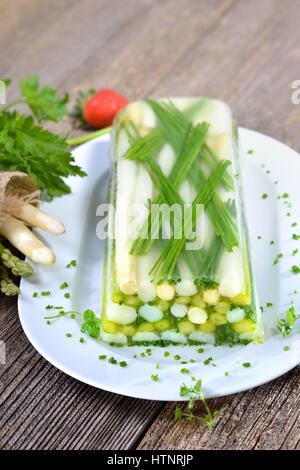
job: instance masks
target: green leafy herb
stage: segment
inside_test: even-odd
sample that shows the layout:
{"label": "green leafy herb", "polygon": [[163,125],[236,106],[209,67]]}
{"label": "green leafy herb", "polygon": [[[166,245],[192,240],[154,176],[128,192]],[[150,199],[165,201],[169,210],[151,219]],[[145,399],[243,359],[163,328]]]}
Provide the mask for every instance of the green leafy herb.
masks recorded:
{"label": "green leafy herb", "polygon": [[84,332],[88,333],[92,338],[98,338],[100,334],[100,320],[99,318],[95,316],[94,312],[91,310],[86,310],[83,314],[84,323],[82,324],[81,331]]}
{"label": "green leafy herb", "polygon": [[300,239],[300,235],[294,234],[293,234],[292,238],[295,240],[299,240]]}
{"label": "green leafy herb", "polygon": [[262,199],[266,199],[268,196],[269,195],[265,193],[262,195]]}
{"label": "green leafy herb", "polygon": [[60,289],[62,290],[68,287],[68,283],[67,282],[63,282],[65,283],[61,284]]}
{"label": "green leafy herb", "polygon": [[50,296],[51,294],[51,292],[49,291],[45,291],[41,292],[41,295],[44,296]]}
{"label": "green leafy herb", "polygon": [[[195,419],[200,421],[206,424],[209,429],[211,429],[219,415],[224,412],[227,408],[225,407],[212,413],[206,401],[202,392],[202,382],[203,381],[199,380],[190,387],[184,384],[180,387],[180,397],[189,397],[189,402],[185,411],[184,411],[178,406],[176,406],[174,419],[176,421],[184,418],[188,421]],[[207,414],[203,417],[195,415],[192,411],[197,400],[200,400],[204,406]]]}
{"label": "green leafy herb", "polygon": [[247,362],[242,364],[243,366],[243,367],[247,368],[251,367],[251,363],[250,362]]}
{"label": "green leafy herb", "polygon": [[288,351],[290,349],[289,346],[284,346],[283,349],[284,351]]}
{"label": "green leafy herb", "polygon": [[99,358],[99,360],[104,360],[108,357],[105,355],[101,355],[97,358]]}
{"label": "green leafy herb", "polygon": [[121,361],[120,363],[119,361],[119,366],[123,368],[127,366],[127,362],[125,361]]}
{"label": "green leafy herb", "polygon": [[185,368],[182,368],[180,372],[183,374],[189,374],[189,370]]}
{"label": "green leafy herb", "polygon": [[[61,179],[70,176],[82,176],[86,175],[78,166],[74,165],[74,159],[68,149],[67,140],[39,126],[44,121],[52,121],[57,122],[67,113],[66,104],[68,100],[68,94],[61,99],[57,98],[57,91],[47,86],[40,87],[38,76],[34,75],[20,81],[20,88],[21,94],[20,98],[0,109],[0,167],[5,170],[22,171],[28,174],[39,188],[47,191],[49,198],[69,193],[71,188]],[[27,104],[32,114],[27,116],[11,108],[20,103]]]}
{"label": "green leafy herb", "polygon": [[286,315],[286,317],[277,320],[277,326],[283,337],[288,336],[291,332],[295,322],[297,320],[300,318],[300,315],[297,315],[295,311],[295,307],[293,305],[287,310]]}

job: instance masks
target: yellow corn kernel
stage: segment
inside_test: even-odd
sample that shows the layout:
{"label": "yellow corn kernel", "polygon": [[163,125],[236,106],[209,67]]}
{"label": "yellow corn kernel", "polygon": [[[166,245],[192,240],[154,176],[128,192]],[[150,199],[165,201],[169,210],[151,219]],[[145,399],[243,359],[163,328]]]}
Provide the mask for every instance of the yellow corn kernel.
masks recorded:
{"label": "yellow corn kernel", "polygon": [[123,301],[124,298],[122,293],[112,293],[111,299],[113,301],[111,302],[118,303],[118,304]]}
{"label": "yellow corn kernel", "polygon": [[217,313],[213,313],[209,316],[209,320],[214,323],[214,324],[220,326],[218,325],[223,325],[227,323],[227,320],[225,315],[223,314]]}
{"label": "yellow corn kernel", "polygon": [[116,323],[109,320],[105,318],[102,318],[101,324],[104,331],[106,333],[114,334],[118,332],[118,326]]}
{"label": "yellow corn kernel", "polygon": [[183,320],[185,321],[178,322],[178,328],[180,333],[187,335],[191,334],[195,329],[195,325],[189,321],[187,320]]}
{"label": "yellow corn kernel", "polygon": [[216,327],[216,325],[212,322],[209,319],[207,322],[199,326],[199,330],[206,333],[211,333],[215,331]]}
{"label": "yellow corn kernel", "polygon": [[124,300],[125,305],[132,307],[138,307],[141,303],[141,302],[138,296],[125,295]]}
{"label": "yellow corn kernel", "polygon": [[156,330],[161,331],[168,329],[170,327],[170,323],[168,319],[162,319],[158,321],[153,323],[154,326]]}
{"label": "yellow corn kernel", "polygon": [[226,314],[230,309],[230,302],[225,300],[223,300],[216,304],[214,308],[217,313]]}
{"label": "yellow corn kernel", "polygon": [[191,302],[191,297],[189,296],[178,296],[175,298],[175,302],[180,304],[187,305]]}
{"label": "yellow corn kernel", "polygon": [[206,305],[206,304],[203,299],[201,295],[199,294],[195,294],[191,299],[191,305],[197,307],[204,309],[205,309]]}
{"label": "yellow corn kernel", "polygon": [[244,319],[239,322],[233,324],[233,328],[236,332],[240,334],[243,333],[247,333],[252,331],[255,329],[255,325],[251,320],[247,319]]}
{"label": "yellow corn kernel", "polygon": [[141,324],[138,327],[138,331],[141,332],[153,332],[155,328],[154,327],[152,323],[148,322],[145,322]]}
{"label": "yellow corn kernel", "polygon": [[239,294],[237,295],[231,299],[233,304],[238,305],[245,306],[250,304],[251,303],[251,299],[249,295],[243,294]]}
{"label": "yellow corn kernel", "polygon": [[137,330],[135,329],[137,328],[132,325],[123,325],[120,329],[120,330],[124,335],[129,336],[134,336]]}

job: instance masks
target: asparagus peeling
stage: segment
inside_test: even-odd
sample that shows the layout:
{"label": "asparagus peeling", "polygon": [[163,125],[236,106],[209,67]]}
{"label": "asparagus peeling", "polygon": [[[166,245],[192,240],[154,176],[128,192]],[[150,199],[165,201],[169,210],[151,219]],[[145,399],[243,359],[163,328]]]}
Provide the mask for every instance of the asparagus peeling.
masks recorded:
{"label": "asparagus peeling", "polygon": [[[239,172],[237,131],[229,109],[223,102],[207,99],[175,98],[134,103],[118,113],[113,129],[113,159],[114,169],[111,186],[111,198],[116,210],[110,212],[110,222],[114,229],[114,239],[107,242],[105,285],[102,307],[101,337],[104,342],[123,344],[199,343],[224,344],[246,343],[263,340],[263,328],[257,298],[249,248],[247,226],[240,195],[240,180],[232,176]],[[133,219],[126,211],[135,203],[142,204],[136,235],[126,233]],[[176,205],[182,209],[187,205],[183,220],[175,210],[169,220],[162,213],[163,205],[168,209]],[[202,243],[197,248],[187,249],[189,239],[202,235]],[[196,208],[200,203],[202,210],[201,224]]]}

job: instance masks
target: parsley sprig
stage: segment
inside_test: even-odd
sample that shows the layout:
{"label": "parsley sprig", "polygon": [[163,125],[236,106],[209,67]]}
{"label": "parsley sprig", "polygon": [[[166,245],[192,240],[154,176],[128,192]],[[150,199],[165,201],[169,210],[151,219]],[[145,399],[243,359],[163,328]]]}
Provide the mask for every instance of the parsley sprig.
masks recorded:
{"label": "parsley sprig", "polygon": [[[180,389],[180,397],[189,397],[189,402],[186,411],[182,411],[181,407],[177,406],[176,405],[174,421],[184,418],[188,421],[195,419],[200,421],[206,424],[209,429],[211,429],[215,422],[217,417],[227,409],[227,407],[224,407],[219,410],[212,412],[211,411],[204,397],[202,390],[202,380],[197,380],[196,384],[192,384],[190,388],[185,384],[182,385]],[[192,411],[197,400],[200,400],[203,404],[207,413],[204,417],[200,416],[194,415]]]}
{"label": "parsley sprig", "polygon": [[295,311],[295,307],[293,305],[287,310],[286,315],[286,317],[277,320],[277,326],[283,337],[284,337],[288,336],[291,332],[295,322],[297,320],[300,318],[300,317],[299,313],[298,316]]}
{"label": "parsley sprig", "polygon": [[57,319],[69,314],[74,315],[78,315],[82,316],[84,321],[81,327],[81,332],[89,334],[93,338],[98,338],[100,334],[100,326],[101,320],[95,314],[92,310],[88,309],[82,314],[76,311],[68,311],[66,312],[62,310],[57,315],[44,317],[44,319],[48,320]]}
{"label": "parsley sprig", "polygon": [[[66,104],[68,100],[67,94],[61,99],[57,97],[57,91],[47,86],[40,87],[38,75],[33,75],[25,79],[20,79],[19,83],[20,89],[20,97],[14,101],[0,109],[0,168],[13,171],[22,171],[28,174],[40,189],[46,190],[50,199],[57,196],[61,196],[70,192],[70,187],[61,179],[70,176],[86,176],[79,166],[74,165],[74,159],[69,151],[66,139],[45,129],[40,125],[45,121],[59,122],[63,116],[67,114]],[[20,104],[25,104],[29,108],[30,116],[11,109]],[[10,84],[10,80],[5,80],[6,86]]]}

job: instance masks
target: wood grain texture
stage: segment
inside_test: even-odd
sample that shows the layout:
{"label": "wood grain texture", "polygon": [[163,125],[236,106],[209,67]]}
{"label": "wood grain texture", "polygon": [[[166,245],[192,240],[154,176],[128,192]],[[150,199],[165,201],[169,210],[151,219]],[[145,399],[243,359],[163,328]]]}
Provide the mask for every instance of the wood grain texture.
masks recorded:
{"label": "wood grain texture", "polygon": [[[300,150],[299,127],[300,107],[291,103],[291,82],[299,78],[300,32],[298,23],[300,0],[163,0],[64,0],[1,0],[0,16],[5,19],[0,28],[1,76],[11,76],[15,81],[9,95],[12,100],[17,94],[16,78],[37,72],[42,81],[58,88],[61,92],[70,91],[72,104],[78,89],[109,87],[115,88],[132,100],[149,96],[202,95],[218,97],[229,102],[240,124],[271,135]],[[220,419],[212,432],[194,423],[173,423],[174,405],[126,398],[93,388],[68,377],[47,363],[30,345],[20,327],[15,300],[0,297],[0,339],[6,340],[8,364],[0,366],[0,449],[9,449],[198,449],[299,449],[299,368],[264,386],[233,396],[209,401],[213,409],[228,405],[228,410]],[[74,130],[68,117],[58,126],[50,125],[59,132],[71,131],[74,137],[83,131]]]}

